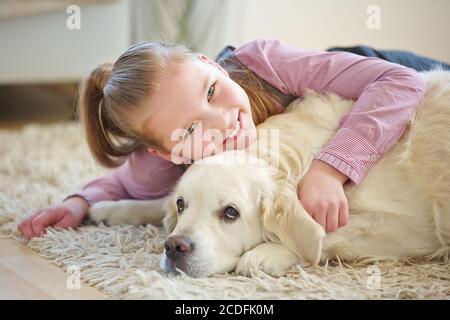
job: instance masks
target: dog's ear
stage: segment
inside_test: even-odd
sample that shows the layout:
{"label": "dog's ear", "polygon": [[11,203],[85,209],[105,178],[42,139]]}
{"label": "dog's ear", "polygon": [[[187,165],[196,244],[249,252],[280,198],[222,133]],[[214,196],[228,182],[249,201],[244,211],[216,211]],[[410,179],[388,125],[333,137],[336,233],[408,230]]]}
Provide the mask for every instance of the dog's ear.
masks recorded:
{"label": "dog's ear", "polygon": [[173,196],[169,196],[163,205],[166,214],[163,220],[163,225],[164,227],[169,233],[173,231],[177,223],[178,217],[177,208],[173,200]]}
{"label": "dog's ear", "polygon": [[265,236],[270,241],[280,242],[291,250],[305,261],[315,265],[319,263],[321,255],[322,238],[324,237],[325,233],[322,227],[311,218],[311,217],[301,205],[294,188],[288,182],[284,181],[277,184],[277,190],[271,195],[263,195],[261,202],[261,215]]}

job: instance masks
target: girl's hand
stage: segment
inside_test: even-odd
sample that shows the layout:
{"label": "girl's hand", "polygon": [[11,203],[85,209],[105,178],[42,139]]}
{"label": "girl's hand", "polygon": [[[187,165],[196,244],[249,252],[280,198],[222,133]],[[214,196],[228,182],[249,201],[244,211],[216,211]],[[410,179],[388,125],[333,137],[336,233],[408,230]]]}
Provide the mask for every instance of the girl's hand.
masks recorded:
{"label": "girl's hand", "polygon": [[299,183],[297,191],[298,197],[305,209],[317,223],[323,226],[327,232],[333,232],[339,227],[346,225],[348,220],[348,203],[344,191],[343,185],[349,178],[330,165],[317,159],[313,164],[311,168]]}
{"label": "girl's hand", "polygon": [[47,226],[59,227],[61,228],[78,227],[89,209],[89,205],[82,197],[72,197],[63,202],[37,211],[26,218],[18,225],[18,229],[28,241],[33,237],[43,235]]}

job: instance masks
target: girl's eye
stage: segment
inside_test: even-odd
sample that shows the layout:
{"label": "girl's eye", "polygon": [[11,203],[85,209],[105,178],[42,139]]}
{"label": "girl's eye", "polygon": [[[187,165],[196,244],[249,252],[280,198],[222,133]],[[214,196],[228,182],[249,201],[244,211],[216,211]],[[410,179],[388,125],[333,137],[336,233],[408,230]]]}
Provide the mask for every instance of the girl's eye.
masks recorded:
{"label": "girl's eye", "polygon": [[195,129],[197,122],[196,120],[187,130],[185,134],[184,139],[186,139]]}
{"label": "girl's eye", "polygon": [[213,95],[215,91],[215,87],[216,83],[213,83],[210,87],[208,91],[207,98],[208,96],[208,101],[210,101],[210,100]]}
{"label": "girl's eye", "polygon": [[188,128],[187,133],[188,135],[192,133],[194,131],[195,127],[195,123],[193,124]]}

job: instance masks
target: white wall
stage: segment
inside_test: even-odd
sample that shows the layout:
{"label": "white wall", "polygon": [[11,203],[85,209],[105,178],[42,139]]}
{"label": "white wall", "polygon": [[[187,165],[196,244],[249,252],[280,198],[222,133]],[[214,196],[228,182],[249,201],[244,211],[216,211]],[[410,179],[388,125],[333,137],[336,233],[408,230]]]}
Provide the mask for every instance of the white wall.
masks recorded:
{"label": "white wall", "polygon": [[[363,44],[382,49],[397,49],[408,50],[434,58],[443,60],[450,63],[450,0],[445,0],[297,0],[239,0],[240,8],[235,6],[234,10],[242,10],[244,16],[239,34],[228,34],[229,39],[239,44],[257,37],[265,37],[276,38],[304,48],[323,50],[332,46],[346,46]],[[368,5],[378,5],[381,10],[381,30],[369,30],[366,26],[366,21],[369,16],[366,12]]]}
{"label": "white wall", "polygon": [[[363,44],[382,49],[403,49],[450,62],[450,18],[450,0],[258,0],[225,0],[221,10],[214,12],[213,0],[198,0],[190,24],[195,33],[194,37],[200,45],[199,50],[213,57],[227,44],[238,46],[257,37],[276,38],[304,48],[323,50],[332,46],[347,46]],[[130,20],[129,8],[146,11],[146,7],[130,6],[129,0],[122,0],[115,4],[91,5],[81,5],[81,30],[70,30],[65,27],[68,15],[65,11],[13,20],[0,21],[0,83],[32,83],[76,81],[85,76],[97,64],[106,60],[113,60],[129,46],[131,33],[136,32],[137,25]],[[368,16],[366,12],[368,5],[378,5],[381,10],[381,30],[370,30],[365,26]],[[160,33],[165,28],[158,29],[154,24],[165,19],[162,15],[147,5],[158,20],[149,16],[143,19],[154,19],[146,26],[148,33],[140,31],[142,35],[139,40],[150,39],[152,32]],[[146,3],[150,0],[137,0]],[[213,26],[208,28],[207,21]]]}
{"label": "white wall", "polygon": [[114,4],[90,5],[81,5],[81,30],[69,30],[66,26],[66,20],[69,15],[64,11],[8,20],[0,21],[0,83],[38,83],[76,81],[85,76],[97,64],[106,60],[115,60],[129,45],[129,18],[127,1],[121,1]]}

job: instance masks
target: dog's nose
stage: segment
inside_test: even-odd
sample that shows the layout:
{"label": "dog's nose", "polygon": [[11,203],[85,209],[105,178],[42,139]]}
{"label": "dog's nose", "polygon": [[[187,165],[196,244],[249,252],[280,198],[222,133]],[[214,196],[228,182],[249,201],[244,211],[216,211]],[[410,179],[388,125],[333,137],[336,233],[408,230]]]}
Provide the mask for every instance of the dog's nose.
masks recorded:
{"label": "dog's nose", "polygon": [[181,235],[173,235],[168,238],[164,243],[164,247],[166,251],[167,256],[168,256],[173,259],[177,257],[178,256],[186,254],[192,251],[193,247],[193,243],[191,239],[189,237]]}

